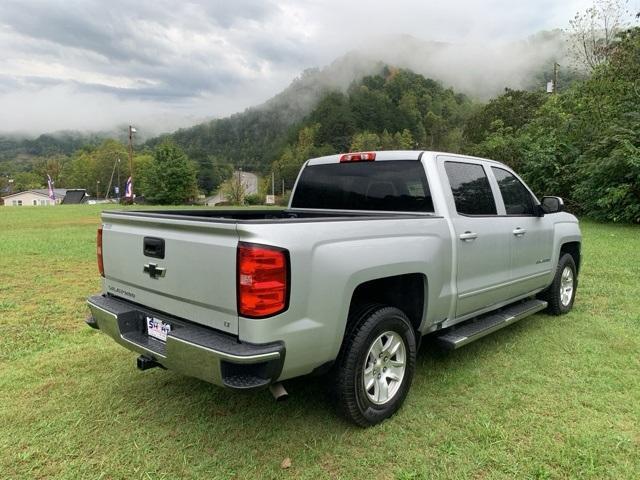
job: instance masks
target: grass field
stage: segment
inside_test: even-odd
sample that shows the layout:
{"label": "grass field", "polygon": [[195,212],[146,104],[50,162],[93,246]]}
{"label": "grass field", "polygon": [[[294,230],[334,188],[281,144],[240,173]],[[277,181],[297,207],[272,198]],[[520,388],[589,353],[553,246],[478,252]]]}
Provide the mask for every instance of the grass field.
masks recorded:
{"label": "grass field", "polygon": [[[85,297],[99,290],[94,241],[100,206],[71,206],[50,208],[0,208],[0,478],[381,478],[415,479],[420,478],[639,478],[640,468],[640,228],[584,223],[584,266],[574,311],[564,317],[537,315],[442,358],[421,350],[413,387],[403,409],[390,420],[372,429],[358,429],[335,415],[318,379],[301,379],[288,383],[289,401],[276,404],[267,392],[241,395],[163,370],[136,371],[134,354],[123,349],[106,336],[85,326]],[[284,458],[291,458],[291,468],[280,468]]]}

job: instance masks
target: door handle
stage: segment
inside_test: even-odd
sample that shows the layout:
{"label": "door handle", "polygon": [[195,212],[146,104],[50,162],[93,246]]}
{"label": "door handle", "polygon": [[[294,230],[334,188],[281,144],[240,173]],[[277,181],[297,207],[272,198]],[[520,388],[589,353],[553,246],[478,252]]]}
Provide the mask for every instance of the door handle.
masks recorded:
{"label": "door handle", "polygon": [[478,236],[477,233],[468,231],[467,231],[462,234],[459,235],[459,238],[463,241],[471,241],[475,240]]}
{"label": "door handle", "polygon": [[518,228],[514,229],[512,233],[516,236],[523,236],[527,232],[526,230],[521,228],[522,227],[516,227]]}

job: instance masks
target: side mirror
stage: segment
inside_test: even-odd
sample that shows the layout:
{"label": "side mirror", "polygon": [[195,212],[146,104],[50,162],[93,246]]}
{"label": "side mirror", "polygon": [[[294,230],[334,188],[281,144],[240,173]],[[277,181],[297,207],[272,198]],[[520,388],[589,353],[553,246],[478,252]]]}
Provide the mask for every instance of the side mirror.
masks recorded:
{"label": "side mirror", "polygon": [[553,196],[544,196],[541,201],[541,208],[544,213],[549,214],[556,213],[564,211],[564,203],[562,198]]}

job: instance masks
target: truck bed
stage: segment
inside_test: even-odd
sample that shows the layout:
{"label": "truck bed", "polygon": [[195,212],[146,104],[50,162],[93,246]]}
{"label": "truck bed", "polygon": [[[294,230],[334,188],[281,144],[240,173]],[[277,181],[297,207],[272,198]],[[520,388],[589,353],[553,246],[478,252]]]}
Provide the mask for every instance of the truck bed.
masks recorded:
{"label": "truck bed", "polygon": [[433,216],[432,214],[422,213],[413,213],[335,210],[265,209],[230,210],[210,209],[187,209],[183,210],[143,210],[109,211],[107,215],[132,216],[150,218],[160,218],[188,220],[208,222],[235,223],[250,223],[305,222],[317,220],[322,221],[356,220],[369,219],[385,219],[402,217],[411,218],[418,216]]}

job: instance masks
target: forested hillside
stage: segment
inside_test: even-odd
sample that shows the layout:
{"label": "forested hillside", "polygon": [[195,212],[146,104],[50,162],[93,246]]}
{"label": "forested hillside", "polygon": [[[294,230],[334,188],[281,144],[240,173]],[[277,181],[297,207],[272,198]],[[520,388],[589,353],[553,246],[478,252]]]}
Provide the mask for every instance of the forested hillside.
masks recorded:
{"label": "forested hillside", "polygon": [[28,138],[16,136],[0,135],[0,173],[27,170],[31,169],[33,164],[32,160],[37,157],[46,157],[56,155],[70,155],[80,148],[90,145],[95,145],[108,136],[105,134],[74,132],[62,132],[54,134],[44,134],[34,138]]}
{"label": "forested hillside", "polygon": [[590,77],[558,95],[543,96],[524,92],[509,92],[491,101],[468,120],[465,127],[465,142],[464,151],[502,161],[519,171],[536,193],[560,195],[564,197],[572,210],[602,220],[640,223],[640,28],[634,28],[620,35],[620,40],[610,51],[607,60],[594,67]]}

